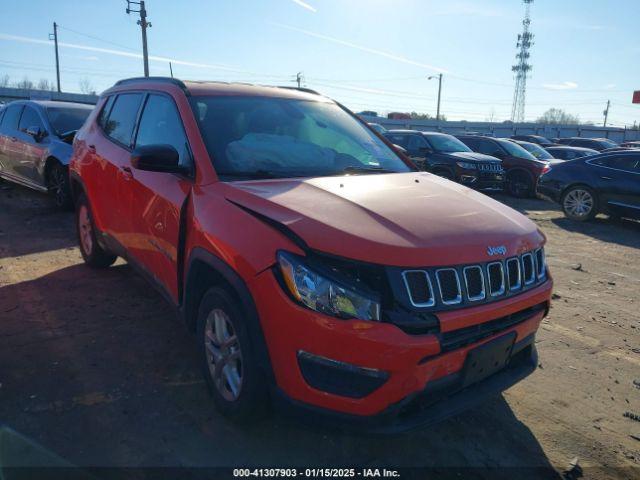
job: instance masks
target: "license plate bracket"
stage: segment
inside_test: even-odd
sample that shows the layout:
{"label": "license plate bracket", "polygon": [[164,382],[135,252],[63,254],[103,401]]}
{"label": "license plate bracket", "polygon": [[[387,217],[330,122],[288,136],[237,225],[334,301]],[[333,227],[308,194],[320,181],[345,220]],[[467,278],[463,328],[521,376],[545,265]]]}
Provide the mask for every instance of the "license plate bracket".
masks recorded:
{"label": "license plate bracket", "polygon": [[469,351],[466,358],[463,372],[463,387],[465,387],[483,380],[506,366],[511,356],[516,337],[516,332],[511,332],[507,334],[490,341]]}

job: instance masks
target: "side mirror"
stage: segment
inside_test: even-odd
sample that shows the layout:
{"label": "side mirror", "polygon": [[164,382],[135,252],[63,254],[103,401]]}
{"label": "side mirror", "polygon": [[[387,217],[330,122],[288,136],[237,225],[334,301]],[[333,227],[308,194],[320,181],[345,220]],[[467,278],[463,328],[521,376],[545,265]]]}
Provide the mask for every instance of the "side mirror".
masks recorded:
{"label": "side mirror", "polygon": [[36,142],[40,142],[45,135],[45,132],[40,129],[40,127],[36,126],[31,126],[26,129],[26,133],[32,137],[33,137]]}
{"label": "side mirror", "polygon": [[140,146],[132,152],[130,161],[132,166],[136,169],[140,170],[167,173],[187,173],[187,169],[179,164],[179,155],[177,151],[173,146],[166,144],[157,144],[153,145]]}

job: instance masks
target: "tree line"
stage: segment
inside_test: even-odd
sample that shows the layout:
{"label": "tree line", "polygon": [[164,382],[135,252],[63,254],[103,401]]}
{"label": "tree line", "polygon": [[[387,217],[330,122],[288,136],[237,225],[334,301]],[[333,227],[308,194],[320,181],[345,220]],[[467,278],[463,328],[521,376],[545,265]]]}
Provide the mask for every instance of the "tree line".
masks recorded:
{"label": "tree line", "polygon": [[[8,87],[28,90],[49,91],[57,91],[56,85],[54,82],[44,78],[34,81],[26,76],[19,80],[12,80],[8,74],[0,76],[0,87]],[[96,95],[96,91],[88,78],[83,78],[78,81],[78,86],[81,93],[86,94]]]}

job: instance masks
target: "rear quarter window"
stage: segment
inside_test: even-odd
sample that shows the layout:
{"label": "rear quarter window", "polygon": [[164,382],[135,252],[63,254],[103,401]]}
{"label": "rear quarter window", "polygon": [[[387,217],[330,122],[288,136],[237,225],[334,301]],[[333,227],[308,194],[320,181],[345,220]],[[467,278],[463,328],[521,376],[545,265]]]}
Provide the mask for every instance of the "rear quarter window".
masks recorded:
{"label": "rear quarter window", "polygon": [[23,105],[9,105],[6,109],[3,119],[2,126],[2,130],[15,130],[17,129],[20,116],[23,109]]}

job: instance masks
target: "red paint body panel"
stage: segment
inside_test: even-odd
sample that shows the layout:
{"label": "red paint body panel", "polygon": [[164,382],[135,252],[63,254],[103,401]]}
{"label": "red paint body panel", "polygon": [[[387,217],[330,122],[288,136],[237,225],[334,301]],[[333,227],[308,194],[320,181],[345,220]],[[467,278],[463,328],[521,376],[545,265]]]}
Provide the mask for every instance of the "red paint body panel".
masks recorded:
{"label": "red paint body panel", "polygon": [[[339,319],[323,315],[292,302],[275,279],[272,268],[279,250],[305,255],[292,239],[259,217],[284,225],[312,249],[347,259],[388,266],[423,267],[489,262],[488,246],[504,245],[511,256],[543,246],[545,238],[531,221],[508,207],[484,195],[425,172],[398,174],[250,181],[225,183],[218,180],[184,90],[175,84],[150,80],[112,87],[105,95],[128,91],[159,92],[172,96],[178,108],[195,162],[194,177],[135,170],[130,163],[130,150],[109,140],[96,124],[97,113],[104,102],[104,97],[76,136],[70,169],[72,178],[79,178],[91,205],[96,228],[116,239],[126,249],[127,255],[153,276],[177,306],[185,300],[181,295],[188,273],[182,269],[195,249],[203,249],[227,264],[246,283],[257,310],[277,386],[289,397],[315,406],[358,415],[373,415],[424,387],[427,382],[461,370],[468,350],[487,340],[442,355],[436,335],[409,335],[390,323]],[[362,399],[343,397],[316,390],[303,381],[295,355],[300,350],[359,366],[389,371],[389,380],[380,388]],[[441,331],[447,332],[493,320],[550,300],[552,279],[524,293],[484,305],[438,313]],[[330,100],[298,91],[240,85],[186,83],[191,95],[238,95],[277,96],[322,101]],[[540,313],[510,329],[520,340],[535,332],[544,314]],[[124,174],[123,166],[132,169],[129,175]]]}
{"label": "red paint body panel", "polygon": [[636,91],[634,91],[632,101],[632,103],[636,104],[640,104],[640,90]]}

